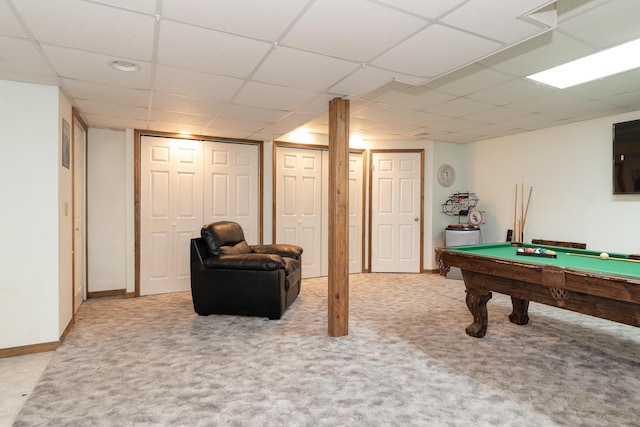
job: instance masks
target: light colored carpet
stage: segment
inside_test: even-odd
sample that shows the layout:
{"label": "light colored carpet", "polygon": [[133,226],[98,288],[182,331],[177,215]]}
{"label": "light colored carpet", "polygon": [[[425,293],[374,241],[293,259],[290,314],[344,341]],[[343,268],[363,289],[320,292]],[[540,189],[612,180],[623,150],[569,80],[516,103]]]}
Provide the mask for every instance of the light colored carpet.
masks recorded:
{"label": "light colored carpet", "polygon": [[472,319],[465,302],[463,281],[447,280],[437,275],[367,274],[350,276],[350,309],[349,336],[334,339],[327,335],[327,278],[303,280],[302,294],[280,320],[232,316],[198,317],[193,310],[190,293],[169,294],[133,299],[90,300],[80,307],[77,323],[63,345],[57,349],[44,375],[17,418],[15,426],[55,425],[242,426],[553,426],[640,426],[640,329],[532,303],[529,312],[532,321],[526,327],[509,323],[510,298],[495,293],[489,304],[489,326],[486,338],[474,339],[463,332]]}

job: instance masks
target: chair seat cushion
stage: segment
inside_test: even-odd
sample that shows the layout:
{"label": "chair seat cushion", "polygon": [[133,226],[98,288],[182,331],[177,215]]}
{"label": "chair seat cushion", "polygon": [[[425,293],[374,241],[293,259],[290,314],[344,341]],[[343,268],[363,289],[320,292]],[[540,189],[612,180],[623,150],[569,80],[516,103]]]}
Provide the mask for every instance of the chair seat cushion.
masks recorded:
{"label": "chair seat cushion", "polygon": [[284,259],[278,255],[260,254],[233,254],[231,255],[224,255],[207,257],[203,261],[203,267],[206,269],[223,269],[246,270],[257,270],[272,271],[282,268],[286,266]]}

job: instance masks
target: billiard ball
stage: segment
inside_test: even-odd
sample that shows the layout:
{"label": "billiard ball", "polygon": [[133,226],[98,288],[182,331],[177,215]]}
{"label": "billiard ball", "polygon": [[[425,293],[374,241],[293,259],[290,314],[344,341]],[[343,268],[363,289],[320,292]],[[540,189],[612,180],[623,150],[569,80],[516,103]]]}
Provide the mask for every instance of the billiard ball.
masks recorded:
{"label": "billiard ball", "polygon": [[600,258],[604,260],[610,259],[609,258],[609,254],[605,252],[604,252],[600,254]]}

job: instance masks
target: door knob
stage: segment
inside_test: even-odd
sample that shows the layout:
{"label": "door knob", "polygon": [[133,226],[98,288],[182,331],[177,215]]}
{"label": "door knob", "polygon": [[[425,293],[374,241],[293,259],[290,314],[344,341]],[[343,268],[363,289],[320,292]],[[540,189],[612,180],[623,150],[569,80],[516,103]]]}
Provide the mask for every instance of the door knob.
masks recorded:
{"label": "door knob", "polygon": [[420,221],[419,220],[419,217],[415,217],[414,220],[416,222]]}

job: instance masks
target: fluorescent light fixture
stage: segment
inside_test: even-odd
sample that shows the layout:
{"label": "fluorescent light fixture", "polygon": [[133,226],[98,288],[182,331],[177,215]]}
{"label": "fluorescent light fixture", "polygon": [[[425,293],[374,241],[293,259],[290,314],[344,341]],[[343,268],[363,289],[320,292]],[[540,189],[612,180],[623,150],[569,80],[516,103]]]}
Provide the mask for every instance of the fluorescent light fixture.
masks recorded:
{"label": "fluorescent light fixture", "polygon": [[588,56],[526,77],[528,78],[561,89],[609,76],[636,68],[640,67],[640,39],[638,39]]}

